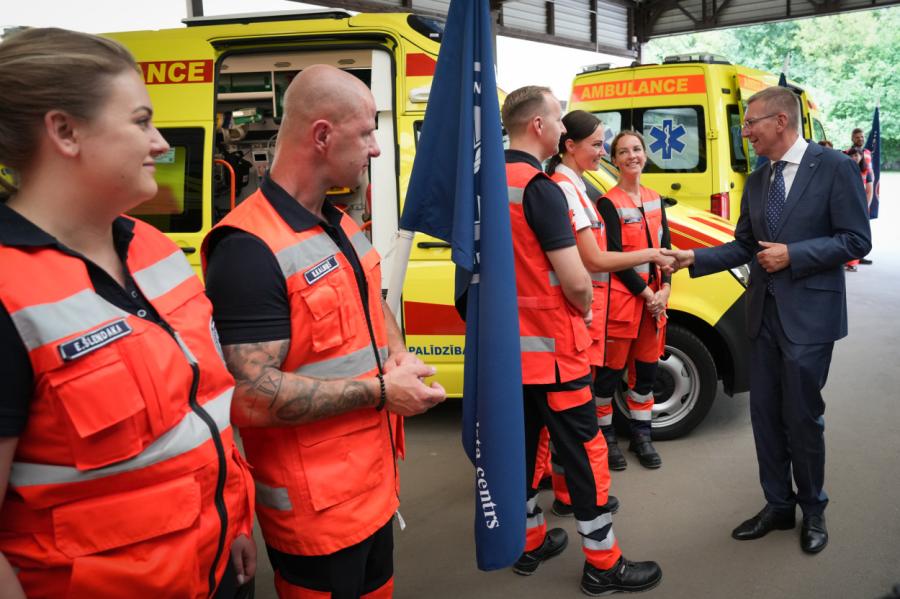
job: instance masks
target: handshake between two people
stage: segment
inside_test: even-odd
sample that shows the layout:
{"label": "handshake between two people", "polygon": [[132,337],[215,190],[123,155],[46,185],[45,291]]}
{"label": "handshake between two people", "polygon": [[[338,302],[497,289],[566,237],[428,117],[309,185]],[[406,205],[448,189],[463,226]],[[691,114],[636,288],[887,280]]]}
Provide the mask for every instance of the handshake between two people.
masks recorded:
{"label": "handshake between two people", "polygon": [[[756,259],[765,271],[769,273],[777,272],[786,268],[791,264],[787,244],[763,241],[757,241],[760,248],[756,255]],[[664,248],[660,250],[660,255],[673,259],[673,271],[693,265],[695,260],[694,250],[672,250]]]}

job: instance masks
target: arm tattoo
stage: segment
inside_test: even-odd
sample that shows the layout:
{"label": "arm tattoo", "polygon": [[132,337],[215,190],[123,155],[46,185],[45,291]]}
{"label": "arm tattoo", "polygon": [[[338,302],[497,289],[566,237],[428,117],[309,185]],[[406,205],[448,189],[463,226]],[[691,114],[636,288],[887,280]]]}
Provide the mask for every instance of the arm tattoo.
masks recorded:
{"label": "arm tattoo", "polygon": [[379,394],[371,385],[353,379],[321,380],[282,371],[281,366],[289,346],[289,340],[229,345],[223,346],[226,362],[236,381],[235,396],[235,411],[239,426],[280,426],[306,423],[341,414],[359,408],[377,405]]}

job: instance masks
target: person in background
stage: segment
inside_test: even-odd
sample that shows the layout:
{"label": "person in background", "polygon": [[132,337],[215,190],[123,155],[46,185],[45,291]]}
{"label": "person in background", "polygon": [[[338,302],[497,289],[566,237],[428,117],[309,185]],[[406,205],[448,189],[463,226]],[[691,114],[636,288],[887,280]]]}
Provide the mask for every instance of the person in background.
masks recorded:
{"label": "person in background", "polygon": [[[621,380],[624,368],[628,368],[628,403],[631,429],[630,450],[636,454],[642,466],[652,469],[661,467],[661,459],[651,441],[653,393],[658,361],[664,350],[666,317],[665,311],[670,291],[670,276],[653,263],[646,262],[635,267],[615,272],[611,281],[606,323],[607,341],[604,365],[598,372],[595,387],[600,403],[610,401]],[[647,160],[646,147],[642,136],[635,131],[623,130],[611,142],[612,163],[619,169],[619,182],[598,201],[598,209],[607,231],[607,246],[610,251],[630,252],[671,248],[669,230],[663,203],[658,193],[641,185],[640,177]]]}
{"label": "person in background", "polygon": [[[603,148],[604,130],[600,120],[589,112],[578,110],[565,115],[562,120],[566,131],[560,138],[558,152],[548,160],[546,171],[564,192],[572,218],[578,252],[583,264],[591,274],[594,295],[592,307],[593,319],[588,328],[593,341],[587,351],[590,361],[594,386],[598,380],[597,375],[604,363],[606,340],[606,317],[609,292],[609,273],[653,262],[663,267],[671,267],[673,259],[662,255],[658,249],[652,248],[631,252],[607,252],[606,229],[589,197],[583,176],[586,171],[596,170],[605,152]],[[624,470],[627,464],[618,446],[612,420],[611,397],[601,398],[595,388],[594,393],[598,422],[608,447],[607,463],[611,470]],[[556,496],[552,510],[558,515],[570,515],[572,511],[561,466],[557,456],[551,451],[554,491]],[[610,496],[609,504],[614,505],[615,497]]]}
{"label": "person in background", "polygon": [[734,241],[717,247],[671,252],[681,267],[691,267],[690,276],[702,276],[750,263],[750,280],[747,291],[747,331],[751,341],[750,412],[765,508],[732,530],[732,538],[743,541],[761,538],[774,530],[795,529],[797,504],[803,513],[800,543],[803,552],[814,554],[823,550],[829,541],[824,513],[829,499],[824,490],[825,458],[825,404],[821,392],[827,381],[834,342],[848,334],[844,262],[866,254],[872,245],[864,191],[859,184],[859,167],[843,154],[805,141],[800,135],[800,107],[796,96],[787,88],[771,87],[750,96],[741,133],[768,162],[753,172],[746,181]]}
{"label": "person in background", "polygon": [[0,400],[0,529],[0,592],[4,597],[55,598],[102,598],[135,597],[230,598],[253,589],[238,587],[254,576],[256,552],[251,536],[253,492],[249,471],[235,446],[229,419],[234,382],[220,355],[209,301],[181,249],[156,229],[121,214],[156,195],[155,162],[169,147],[152,122],[153,109],[136,62],[122,45],[100,37],[57,29],[28,29],[0,42],[0,89],[16,91],[0,95],[0,162],[16,170],[19,187],[0,208],[0,373],[5,385]]}
{"label": "person in background", "polygon": [[[864,131],[860,128],[854,128],[851,134],[851,147],[847,150],[856,149],[862,156],[863,167],[861,167],[861,171],[869,173],[864,183],[867,205],[870,206],[874,195],[874,172],[872,166],[872,158],[871,151],[865,148],[866,137]],[[864,257],[858,260],[858,264],[868,265],[872,265],[872,260]]]}
{"label": "person in background", "polygon": [[510,139],[506,165],[520,323],[526,456],[527,510],[525,551],[513,566],[514,573],[531,576],[542,562],[563,552],[569,540],[565,530],[558,528],[547,530],[534,477],[540,432],[546,425],[563,469],[585,558],[581,582],[582,591],[590,595],[650,589],[658,584],[663,574],[656,562],[632,562],[624,558],[612,529],[612,516],[607,506],[609,483],[605,441],[600,433],[590,386],[590,362],[587,351],[592,342],[585,323],[591,322],[593,293],[590,276],[579,257],[565,196],[560,188],[541,169],[541,162],[557,152],[561,135],[565,133],[560,105],[547,87],[527,86],[509,93],[502,107],[502,120]]}
{"label": "person in background", "polygon": [[404,452],[402,417],[423,413],[447,397],[440,384],[422,382],[436,371],[406,351],[404,338],[381,294],[381,257],[355,222],[326,199],[331,187],[356,188],[365,182],[369,161],[381,152],[375,139],[376,111],[373,96],[365,84],[348,72],[326,65],[311,65],[293,79],[284,97],[284,119],[278,137],[273,164],[258,190],[221,221],[208,235],[202,248],[207,278],[207,291],[213,303],[228,366],[236,379],[234,418],[239,427],[257,487],[257,513],[275,574],[275,587],[281,599],[329,596],[335,599],[383,599],[393,596],[393,517],[400,505],[397,460]]}
{"label": "person in background", "polygon": [[[871,201],[871,190],[873,179],[873,175],[871,171],[868,167],[864,157],[864,151],[853,146],[844,152],[844,153],[853,158],[860,170],[861,181],[867,194],[867,196]],[[849,260],[845,265],[845,270],[852,272],[856,272],[859,264],[863,263],[862,259]],[[870,259],[865,262],[871,264]]]}

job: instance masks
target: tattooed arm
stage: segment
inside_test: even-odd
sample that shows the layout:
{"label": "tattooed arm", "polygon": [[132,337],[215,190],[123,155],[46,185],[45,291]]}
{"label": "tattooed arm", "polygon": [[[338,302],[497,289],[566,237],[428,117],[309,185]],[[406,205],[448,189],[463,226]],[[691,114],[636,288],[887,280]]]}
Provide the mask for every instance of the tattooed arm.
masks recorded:
{"label": "tattooed arm", "polygon": [[377,406],[380,395],[380,387],[376,378],[364,381],[348,379],[330,380],[321,380],[284,372],[280,368],[289,347],[289,339],[267,342],[239,344],[222,346],[226,362],[236,381],[232,416],[237,426],[287,426],[309,422],[337,415],[357,408]]}
{"label": "tattooed arm", "polygon": [[[377,406],[380,400],[380,385],[376,377],[361,380],[349,379],[323,380],[281,371],[280,366],[289,349],[289,339],[269,342],[224,345],[223,352],[229,369],[236,379],[236,385],[232,410],[232,420],[237,426],[250,427],[289,426],[320,420],[357,409]],[[419,362],[399,364],[383,376],[387,394],[387,409],[406,417],[422,413],[445,398],[445,392],[437,383],[427,386],[418,378],[434,375],[434,369]]]}

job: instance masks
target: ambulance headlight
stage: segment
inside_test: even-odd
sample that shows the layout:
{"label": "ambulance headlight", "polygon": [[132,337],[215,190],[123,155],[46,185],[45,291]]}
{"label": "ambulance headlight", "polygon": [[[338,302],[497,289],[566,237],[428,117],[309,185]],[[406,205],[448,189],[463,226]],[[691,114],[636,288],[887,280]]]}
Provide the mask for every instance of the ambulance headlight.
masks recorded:
{"label": "ambulance headlight", "polygon": [[748,263],[731,269],[729,271],[740,284],[745,288],[748,286],[750,278],[750,269]]}

